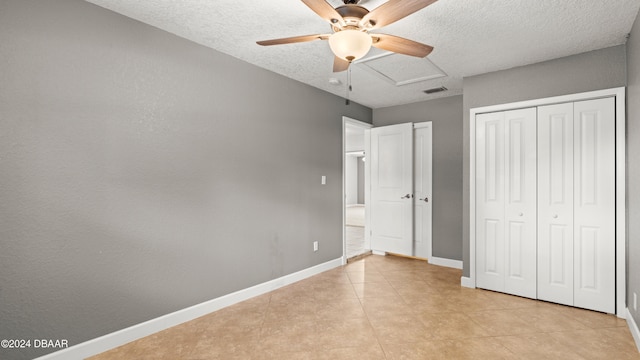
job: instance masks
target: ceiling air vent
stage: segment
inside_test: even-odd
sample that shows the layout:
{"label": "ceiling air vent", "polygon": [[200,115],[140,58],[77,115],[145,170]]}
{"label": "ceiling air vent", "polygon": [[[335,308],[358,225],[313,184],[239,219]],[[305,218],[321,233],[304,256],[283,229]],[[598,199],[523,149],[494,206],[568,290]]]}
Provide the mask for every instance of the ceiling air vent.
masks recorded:
{"label": "ceiling air vent", "polygon": [[429,89],[428,90],[424,90],[424,93],[429,94],[437,93],[440,92],[448,90],[446,87],[442,86],[441,87]]}

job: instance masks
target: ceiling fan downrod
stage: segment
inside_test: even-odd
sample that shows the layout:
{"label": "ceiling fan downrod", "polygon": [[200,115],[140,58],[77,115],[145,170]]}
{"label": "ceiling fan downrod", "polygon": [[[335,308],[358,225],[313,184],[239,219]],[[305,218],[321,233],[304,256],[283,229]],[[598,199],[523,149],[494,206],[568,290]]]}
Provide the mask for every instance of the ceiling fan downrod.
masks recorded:
{"label": "ceiling fan downrod", "polygon": [[343,1],[345,5],[350,4],[356,4],[356,5],[361,1],[359,0],[343,0]]}

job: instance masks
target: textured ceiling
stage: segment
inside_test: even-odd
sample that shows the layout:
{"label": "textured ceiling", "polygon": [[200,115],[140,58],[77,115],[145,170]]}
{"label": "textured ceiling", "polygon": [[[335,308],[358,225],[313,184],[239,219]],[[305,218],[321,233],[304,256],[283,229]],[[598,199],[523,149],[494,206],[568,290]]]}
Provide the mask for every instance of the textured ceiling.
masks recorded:
{"label": "textured ceiling", "polygon": [[[375,32],[397,35],[434,46],[435,50],[428,58],[448,76],[398,86],[358,64],[354,64],[351,69],[353,90],[349,95],[351,100],[373,108],[390,106],[461,94],[463,77],[505,69],[613,46],[624,43],[640,7],[640,0],[440,0],[432,5]],[[346,93],[346,72],[336,74],[332,72],[333,56],[326,41],[321,41],[265,47],[259,46],[254,41],[309,34],[330,33],[329,25],[299,0],[86,0],[93,3],[230,55],[258,66],[344,97]],[[416,66],[415,60],[402,54],[393,60],[398,68]],[[360,4],[371,10],[382,4],[386,0],[362,0]],[[427,96],[422,90],[446,86],[448,91]],[[367,57],[383,54],[381,50],[373,48]],[[341,84],[333,85],[328,82],[331,77],[341,80]],[[343,3],[339,0],[328,0],[334,7]]]}

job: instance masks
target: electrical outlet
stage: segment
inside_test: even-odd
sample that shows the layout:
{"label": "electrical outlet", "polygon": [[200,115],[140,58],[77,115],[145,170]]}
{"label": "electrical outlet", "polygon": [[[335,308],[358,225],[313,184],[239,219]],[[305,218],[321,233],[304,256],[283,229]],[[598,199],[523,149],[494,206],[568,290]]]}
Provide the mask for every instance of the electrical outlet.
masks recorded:
{"label": "electrical outlet", "polygon": [[321,185],[326,185],[326,176],[322,175],[324,176],[321,176]]}
{"label": "electrical outlet", "polygon": [[313,244],[313,250],[314,252],[318,251],[318,241],[314,241]]}
{"label": "electrical outlet", "polygon": [[634,291],[633,296],[633,305],[634,311],[637,311],[637,295]]}

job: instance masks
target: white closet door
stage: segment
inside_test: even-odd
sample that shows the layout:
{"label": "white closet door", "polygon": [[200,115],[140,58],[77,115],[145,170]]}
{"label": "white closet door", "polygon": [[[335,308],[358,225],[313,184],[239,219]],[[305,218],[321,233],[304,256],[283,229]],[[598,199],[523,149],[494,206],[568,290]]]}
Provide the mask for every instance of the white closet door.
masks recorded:
{"label": "white closet door", "polygon": [[477,287],[504,292],[505,283],[504,220],[505,201],[504,196],[504,112],[476,115],[476,122],[476,265]]}
{"label": "white closet door", "polygon": [[573,193],[573,103],[538,107],[538,250],[537,254],[538,270],[538,298],[544,300],[573,306],[573,229]]}
{"label": "white closet door", "polygon": [[504,124],[505,128],[505,150],[504,155],[505,195],[504,199],[505,207],[504,215],[505,225],[504,239],[505,243],[505,292],[531,298],[536,298],[536,239],[537,226],[536,217],[537,189],[536,168],[537,164],[536,155],[536,108],[523,109],[505,112]]}
{"label": "white closet door", "polygon": [[615,131],[614,98],[592,100],[574,103],[574,278],[574,306],[610,313],[615,313]]}
{"label": "white closet door", "polygon": [[372,231],[371,246],[373,251],[380,252],[388,252],[405,255],[413,256],[413,123],[379,127],[371,129],[371,195],[372,199],[371,214],[371,225]]}
{"label": "white closet door", "polygon": [[433,202],[432,195],[432,122],[416,123],[413,130],[414,140],[414,218],[415,222],[414,229],[414,256],[422,258],[431,259],[432,255],[432,206]]}

